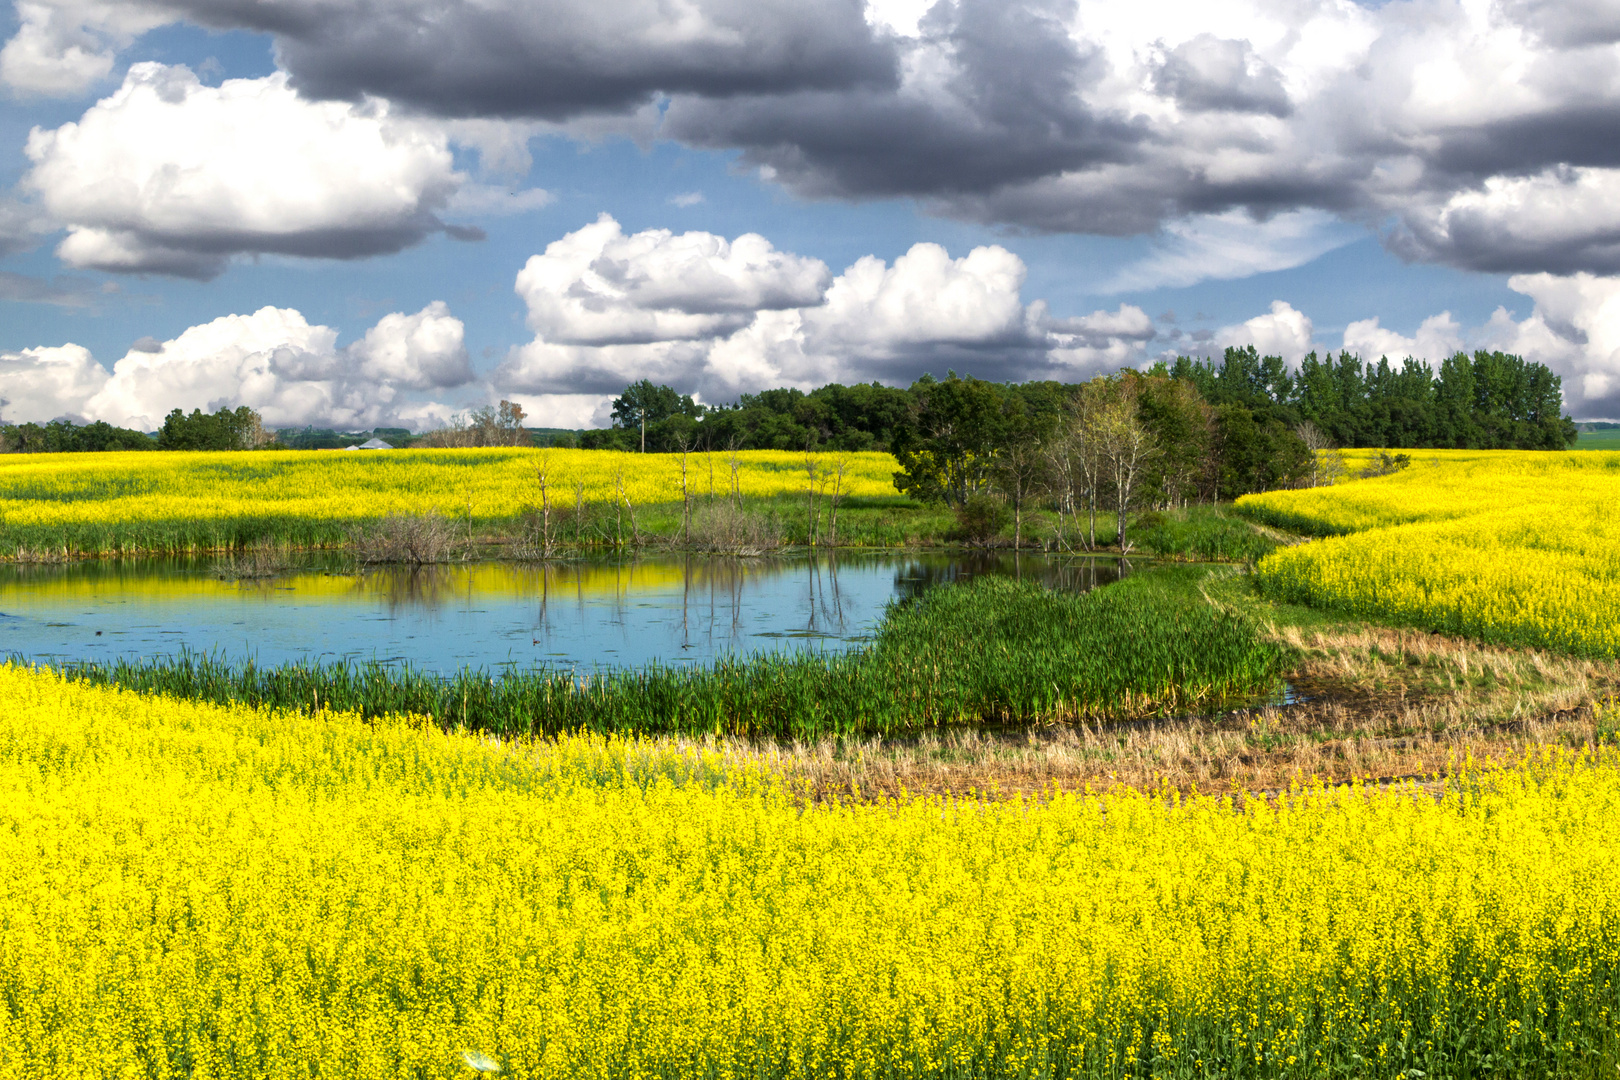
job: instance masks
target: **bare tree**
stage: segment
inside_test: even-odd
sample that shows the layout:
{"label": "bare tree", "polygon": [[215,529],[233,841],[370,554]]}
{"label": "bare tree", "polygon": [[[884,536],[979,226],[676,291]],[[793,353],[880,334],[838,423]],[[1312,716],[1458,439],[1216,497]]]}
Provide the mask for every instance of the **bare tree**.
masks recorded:
{"label": "bare tree", "polygon": [[740,472],[740,463],[736,440],[734,437],[728,445],[728,463],[730,474],[730,489],[729,494],[735,510],[741,511]]}
{"label": "bare tree", "polygon": [[1059,515],[1058,546],[1067,546],[1064,522],[1065,517],[1078,517],[1083,506],[1089,513],[1088,531],[1080,543],[1089,550],[1096,549],[1096,520],[1104,471],[1102,415],[1111,389],[1107,380],[1099,377],[1080,387],[1065,405],[1065,410],[1055,433],[1045,444],[1045,458],[1051,492]]}
{"label": "bare tree", "polygon": [[626,491],[623,463],[621,459],[617,465],[615,476],[615,546],[623,548],[623,510],[628,501]]}
{"label": "bare tree", "polygon": [[585,521],[585,483],[583,479],[577,479],[574,486],[575,502],[574,512],[575,538],[576,547],[582,543],[582,533]]}
{"label": "bare tree", "polygon": [[819,518],[819,490],[825,486],[826,478],[821,471],[815,455],[808,448],[805,453],[803,467],[807,475],[807,542],[810,547],[815,547]]}
{"label": "bare tree", "polygon": [[443,427],[427,433],[418,441],[417,445],[437,447],[469,447],[524,446],[532,445],[532,440],[522,424],[527,415],[520,405],[503,399],[495,406],[485,406],[465,415],[454,416]]}
{"label": "bare tree", "polygon": [[831,475],[834,482],[830,500],[829,545],[833,547],[837,546],[837,519],[838,507],[844,492],[848,462],[844,455],[840,454],[836,459]]}
{"label": "bare tree", "polygon": [[1048,489],[1057,518],[1055,533],[1055,548],[1060,551],[1069,548],[1067,522],[1076,515],[1076,467],[1073,441],[1065,426],[1061,426],[1053,439],[1049,440],[1044,449],[1047,459]]}
{"label": "bare tree", "polygon": [[540,558],[549,559],[554,551],[548,478],[550,452],[542,452],[537,463],[537,477],[540,496]]}
{"label": "bare tree", "polygon": [[688,478],[688,459],[692,449],[692,439],[685,433],[678,433],[675,437],[679,454],[680,481],[682,497],[683,513],[682,524],[683,544],[690,544],[691,496]]}
{"label": "bare tree", "polygon": [[1097,418],[1097,428],[1100,438],[1100,454],[1112,492],[1117,521],[1118,539],[1121,554],[1129,553],[1130,547],[1126,535],[1130,512],[1138,496],[1138,486],[1145,468],[1158,452],[1154,439],[1138,416],[1135,396],[1127,382],[1112,384],[1106,401]]}
{"label": "bare tree", "polygon": [[1296,425],[1296,433],[1305,444],[1311,456],[1311,462],[1309,478],[1310,486],[1314,488],[1322,484],[1326,452],[1334,449],[1332,442],[1315,424],[1308,420]]}

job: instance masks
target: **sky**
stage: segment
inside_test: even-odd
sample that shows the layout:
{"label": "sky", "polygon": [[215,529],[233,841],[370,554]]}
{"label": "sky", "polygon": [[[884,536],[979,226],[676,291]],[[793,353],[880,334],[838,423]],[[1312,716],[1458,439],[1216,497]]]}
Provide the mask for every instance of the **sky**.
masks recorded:
{"label": "sky", "polygon": [[94,419],[151,431],[172,408],[255,407],[271,427],[428,427],[502,398],[522,403],[535,426],[604,426],[614,394],[643,377],[717,404],[769,387],[876,380],[903,386],[924,373],[1071,380],[1249,343],[1296,364],[1310,350],[1437,361],[1461,349],[1502,349],[1551,366],[1576,419],[1620,419],[1620,1],[1594,0],[599,0],[15,0],[0,26],[0,420]]}

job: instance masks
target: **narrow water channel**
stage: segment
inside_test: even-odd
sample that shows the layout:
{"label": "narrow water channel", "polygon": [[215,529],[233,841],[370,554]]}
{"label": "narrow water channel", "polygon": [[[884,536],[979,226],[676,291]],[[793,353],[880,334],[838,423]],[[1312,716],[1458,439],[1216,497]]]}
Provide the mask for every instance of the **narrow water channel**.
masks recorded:
{"label": "narrow water channel", "polygon": [[302,659],[405,661],[424,670],[552,666],[574,668],[710,661],[725,654],[774,649],[844,649],[869,636],[891,599],[914,597],[937,585],[983,574],[1018,575],[1064,589],[1090,589],[1119,579],[1117,560],[1002,555],[904,554],[878,552],[757,559],[675,556],[530,564],[489,562],[410,569],[389,567],[358,572],[335,557],[313,557],[277,577],[244,581],[223,580],[213,559],[159,559],[0,566],[0,653],[47,663],[175,654],[185,649],[272,664]]}

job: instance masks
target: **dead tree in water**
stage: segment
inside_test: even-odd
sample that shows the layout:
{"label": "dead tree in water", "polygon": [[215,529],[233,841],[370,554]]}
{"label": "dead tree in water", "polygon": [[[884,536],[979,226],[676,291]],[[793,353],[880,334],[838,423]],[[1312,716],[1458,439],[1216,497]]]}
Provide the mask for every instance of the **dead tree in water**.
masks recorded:
{"label": "dead tree in water", "polygon": [[844,488],[848,463],[846,457],[841,454],[836,460],[832,475],[834,485],[830,501],[829,514],[829,546],[837,547],[837,517],[838,507],[842,497]]}
{"label": "dead tree in water", "polygon": [[819,518],[818,479],[824,487],[825,479],[821,476],[815,456],[807,449],[804,460],[804,466],[807,476],[807,545],[815,547]]}
{"label": "dead tree in water", "polygon": [[682,521],[682,545],[690,545],[691,497],[688,479],[688,458],[692,448],[690,437],[683,433],[676,436],[679,453],[680,480],[683,512]]}
{"label": "dead tree in water", "polygon": [[541,452],[537,466],[537,477],[541,500],[540,514],[541,534],[540,554],[542,558],[550,558],[554,551],[548,481],[549,453]]}

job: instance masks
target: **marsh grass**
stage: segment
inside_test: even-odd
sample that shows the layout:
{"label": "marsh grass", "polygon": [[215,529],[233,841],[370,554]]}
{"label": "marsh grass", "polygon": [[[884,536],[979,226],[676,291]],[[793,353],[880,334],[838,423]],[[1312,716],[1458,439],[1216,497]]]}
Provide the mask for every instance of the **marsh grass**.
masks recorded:
{"label": "marsh grass", "polygon": [[1284,534],[1248,521],[1232,513],[1229,505],[1192,505],[1192,506],[1145,512],[1136,516],[1126,533],[1138,552],[1159,557],[1210,562],[1253,562],[1291,540]]}
{"label": "marsh grass", "polygon": [[515,735],[551,735],[575,731],[791,738],[895,736],[965,724],[1044,724],[1168,715],[1244,699],[1273,687],[1288,663],[1287,647],[1262,640],[1253,620],[1207,602],[1193,586],[1202,570],[1184,568],[1084,594],[1054,593],[1037,585],[990,577],[931,591],[916,601],[891,604],[872,643],[847,653],[763,653],[692,667],[655,664],[632,670],[490,672],[466,670],[449,677],[375,663],[299,663],[269,668],[200,655],[71,667],[77,678],[188,698],[286,707],[354,709],[371,718],[392,713],[431,716],[437,724]]}

